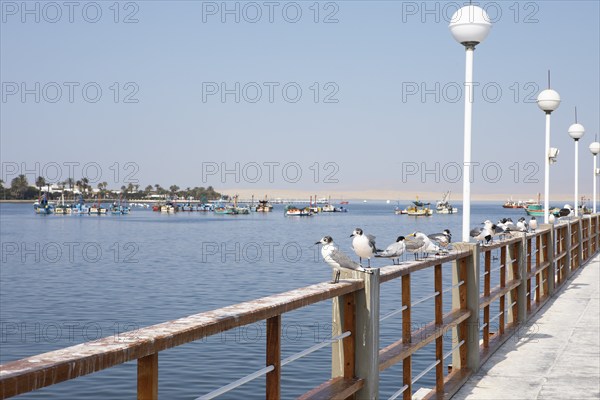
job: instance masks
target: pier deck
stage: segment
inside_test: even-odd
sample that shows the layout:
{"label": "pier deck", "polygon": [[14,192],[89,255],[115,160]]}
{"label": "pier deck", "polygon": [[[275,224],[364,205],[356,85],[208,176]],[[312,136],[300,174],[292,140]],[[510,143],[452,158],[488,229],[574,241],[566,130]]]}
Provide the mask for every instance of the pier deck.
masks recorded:
{"label": "pier deck", "polygon": [[600,301],[599,297],[600,275],[600,256],[596,255],[586,267],[578,270],[564,288],[560,291],[520,330],[494,353],[454,396],[453,400],[460,399],[596,399],[600,398]]}

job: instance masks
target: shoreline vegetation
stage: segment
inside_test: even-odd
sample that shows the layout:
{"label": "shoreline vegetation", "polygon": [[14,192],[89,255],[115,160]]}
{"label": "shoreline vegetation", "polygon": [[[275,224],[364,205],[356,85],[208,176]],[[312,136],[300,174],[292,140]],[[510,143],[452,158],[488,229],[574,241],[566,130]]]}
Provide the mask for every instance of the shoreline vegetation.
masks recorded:
{"label": "shoreline vegetation", "polygon": [[[97,183],[95,189],[86,178],[76,180],[69,178],[68,180],[52,185],[53,193],[49,193],[49,200],[59,200],[64,192],[65,200],[72,200],[81,193],[86,201],[97,201],[99,196],[102,202],[117,201],[121,195],[131,201],[144,202],[157,202],[172,198],[176,198],[183,201],[192,198],[198,201],[207,201],[232,198],[233,195],[223,195],[211,186],[205,187],[188,187],[183,189],[176,185],[172,185],[167,189],[158,184],[148,185],[142,190],[139,184],[130,184],[121,186],[120,190],[108,189],[107,182]],[[354,202],[370,201],[411,202],[416,196],[425,201],[435,202],[441,199],[442,193],[421,191],[381,190],[369,189],[365,190],[327,190],[325,195],[319,195],[318,198],[329,198],[335,203],[344,200]],[[43,177],[38,177],[35,182],[35,186],[30,184],[25,175],[20,175],[12,180],[9,187],[5,187],[5,182],[0,179],[0,203],[28,203],[38,200],[41,194],[48,191],[49,186]],[[254,199],[258,200],[266,197],[270,200],[293,200],[317,198],[316,192],[324,193],[323,188],[302,190],[297,189],[255,188],[241,188],[237,189],[227,188],[226,192],[237,195],[244,200]],[[472,201],[493,202],[499,202],[503,204],[509,197],[518,200],[537,199],[537,193],[528,194],[496,194],[472,195]],[[572,194],[553,194],[551,200],[555,202],[572,202]],[[451,197],[453,202],[458,203],[462,202],[461,193],[452,193]]]}

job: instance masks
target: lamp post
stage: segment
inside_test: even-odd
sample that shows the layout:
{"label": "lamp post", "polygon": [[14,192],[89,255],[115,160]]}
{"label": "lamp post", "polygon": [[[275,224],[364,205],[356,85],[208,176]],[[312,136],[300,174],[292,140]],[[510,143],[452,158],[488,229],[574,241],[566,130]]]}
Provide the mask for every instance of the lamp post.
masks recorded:
{"label": "lamp post", "polygon": [[600,152],[600,143],[596,141],[592,143],[589,147],[590,150],[594,156],[594,160],[593,165],[594,168],[593,173],[593,213],[596,213],[597,209],[596,208],[596,191],[597,193],[596,184],[598,171],[597,164],[597,156]]}
{"label": "lamp post", "polygon": [[549,182],[550,146],[550,114],[560,106],[560,97],[558,93],[550,88],[550,73],[548,73],[549,88],[543,91],[538,95],[537,102],[538,106],[546,115],[545,147],[544,159],[545,163],[545,180],[544,203],[544,223],[548,224],[549,208]]}
{"label": "lamp post", "polygon": [[575,215],[577,218],[579,211],[579,206],[578,183],[578,144],[580,139],[584,136],[585,130],[583,126],[577,122],[577,111],[575,108],[575,123],[570,126],[568,130],[568,133],[571,138],[574,139],[575,145],[575,176],[574,199]]}
{"label": "lamp post", "polygon": [[461,8],[455,12],[449,25],[450,32],[455,40],[465,46],[466,52],[465,93],[464,130],[463,179],[463,216],[462,239],[464,243],[470,241],[470,206],[471,198],[470,194],[471,164],[472,109],[473,99],[473,58],[475,47],[487,37],[492,27],[489,16],[482,8],[473,5],[469,5]]}

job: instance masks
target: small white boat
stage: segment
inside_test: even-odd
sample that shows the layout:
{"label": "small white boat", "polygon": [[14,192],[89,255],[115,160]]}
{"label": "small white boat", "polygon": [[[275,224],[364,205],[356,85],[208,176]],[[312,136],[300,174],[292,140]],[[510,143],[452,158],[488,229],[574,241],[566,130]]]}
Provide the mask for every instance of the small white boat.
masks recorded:
{"label": "small white boat", "polygon": [[448,200],[450,195],[450,190],[443,195],[442,200],[438,201],[436,204],[436,212],[439,214],[453,214],[458,213],[458,208],[454,207],[450,204]]}

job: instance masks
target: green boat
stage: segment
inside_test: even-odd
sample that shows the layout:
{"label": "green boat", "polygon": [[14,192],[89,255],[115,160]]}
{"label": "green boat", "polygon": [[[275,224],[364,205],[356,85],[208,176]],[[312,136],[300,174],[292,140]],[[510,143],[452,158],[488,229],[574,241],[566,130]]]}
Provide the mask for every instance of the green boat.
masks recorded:
{"label": "green boat", "polygon": [[[542,205],[540,204],[533,204],[531,205],[530,205],[525,209],[527,214],[531,216],[542,217],[545,215],[545,210],[544,210]],[[560,209],[558,208],[554,208],[550,209],[550,211],[555,217],[559,217],[559,213]]]}

